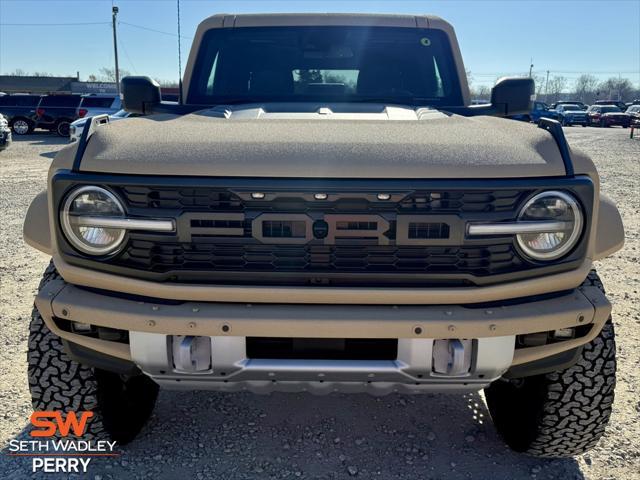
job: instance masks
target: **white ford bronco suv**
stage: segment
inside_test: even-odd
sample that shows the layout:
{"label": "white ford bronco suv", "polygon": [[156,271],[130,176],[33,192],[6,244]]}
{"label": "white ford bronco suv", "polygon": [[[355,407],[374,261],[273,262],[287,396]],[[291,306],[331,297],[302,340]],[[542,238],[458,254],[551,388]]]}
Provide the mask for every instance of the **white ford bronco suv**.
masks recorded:
{"label": "white ford bronco suv", "polygon": [[465,71],[453,28],[440,18],[429,16],[299,14],[295,15],[216,15],[200,23],[187,64],[180,103],[162,102],[158,85],[148,77],[127,77],[122,81],[124,109],[141,116],[110,124],[105,116],[93,117],[77,142],[62,149],[51,165],[47,190],[34,198],[23,229],[27,243],[52,256],[35,301],[29,341],[29,381],[35,410],[92,410],[87,435],[130,442],[149,418],[160,388],[267,393],[273,391],[394,393],[465,392],[483,389],[495,426],[511,449],[539,456],[576,455],[597,444],[610,417],[615,385],[615,350],[611,308],[592,263],[621,248],[625,232],[615,205],[599,192],[599,177],[590,159],[567,144],[560,124],[543,118],[539,126],[501,118],[529,111],[534,82],[527,78],[504,78],[493,87],[491,104],[471,107]]}

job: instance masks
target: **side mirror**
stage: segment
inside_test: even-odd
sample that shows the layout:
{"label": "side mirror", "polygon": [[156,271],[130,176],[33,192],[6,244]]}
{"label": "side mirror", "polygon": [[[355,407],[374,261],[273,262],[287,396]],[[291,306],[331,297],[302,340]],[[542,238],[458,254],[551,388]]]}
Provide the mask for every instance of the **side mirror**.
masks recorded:
{"label": "side mirror", "polygon": [[534,80],[530,78],[524,78],[514,77],[512,78],[501,78],[492,89],[491,96],[491,101],[492,107],[496,110],[496,114],[502,116],[508,116],[520,114],[524,114],[530,112],[535,90]]}
{"label": "side mirror", "polygon": [[159,84],[154,80],[146,76],[127,76],[122,79],[123,107],[125,110],[131,113],[144,115],[152,112],[157,105],[161,103],[161,92]]}

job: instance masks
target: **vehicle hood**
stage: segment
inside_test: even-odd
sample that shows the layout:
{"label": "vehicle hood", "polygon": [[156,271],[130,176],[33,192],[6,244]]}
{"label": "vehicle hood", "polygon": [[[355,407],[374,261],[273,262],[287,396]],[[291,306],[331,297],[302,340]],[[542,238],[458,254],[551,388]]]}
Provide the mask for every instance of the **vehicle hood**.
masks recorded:
{"label": "vehicle hood", "polygon": [[339,178],[485,178],[556,176],[565,175],[564,165],[556,143],[549,133],[531,124],[486,116],[464,117],[427,109],[359,104],[351,109],[338,105],[318,106],[306,108],[300,105],[268,105],[213,108],[182,116],[165,114],[136,118],[99,127],[90,139],[80,166],[81,171],[126,174],[137,174],[252,177]]}
{"label": "vehicle hood", "polygon": [[630,115],[624,112],[605,112],[607,113],[603,113],[602,116],[614,116],[625,117]]}

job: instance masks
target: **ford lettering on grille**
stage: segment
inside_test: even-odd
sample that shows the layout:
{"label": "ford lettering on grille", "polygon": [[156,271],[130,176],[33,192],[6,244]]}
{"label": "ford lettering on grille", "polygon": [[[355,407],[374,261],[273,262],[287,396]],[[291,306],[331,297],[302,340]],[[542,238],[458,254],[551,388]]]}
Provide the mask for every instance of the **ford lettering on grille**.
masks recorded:
{"label": "ford lettering on grille", "polygon": [[417,246],[440,245],[461,245],[464,228],[461,218],[454,215],[393,215],[392,219],[374,214],[328,214],[311,216],[303,213],[261,213],[249,219],[250,228],[245,228],[247,217],[244,213],[228,213],[186,212],[177,219],[178,235],[181,242],[192,242],[195,237],[220,238],[244,238],[251,237],[262,244],[287,245],[303,245],[314,241],[319,244],[331,245],[350,240],[366,240],[376,245]]}

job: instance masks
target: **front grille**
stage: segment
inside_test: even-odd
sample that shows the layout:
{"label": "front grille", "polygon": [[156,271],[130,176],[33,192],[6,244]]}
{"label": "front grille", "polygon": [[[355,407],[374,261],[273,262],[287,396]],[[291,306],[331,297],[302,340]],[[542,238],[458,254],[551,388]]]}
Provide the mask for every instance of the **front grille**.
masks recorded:
{"label": "front grille", "polygon": [[179,277],[178,272],[279,272],[316,274],[319,278],[325,273],[364,274],[396,274],[400,273],[429,274],[455,273],[482,276],[513,271],[521,268],[523,263],[511,244],[470,247],[428,247],[361,245],[264,245],[260,244],[222,245],[214,243],[194,243],[188,244],[156,242],[136,240],[137,234],[132,239],[125,253],[116,262],[121,265],[158,273],[174,273]]}
{"label": "front grille", "polygon": [[[334,285],[434,285],[443,284],[474,285],[473,279],[519,271],[527,266],[518,254],[511,239],[490,239],[477,241],[472,245],[462,245],[461,217],[514,219],[520,204],[533,193],[533,189],[425,189],[392,191],[388,201],[379,200],[375,191],[357,189],[329,190],[326,199],[316,200],[312,190],[260,190],[266,198],[257,201],[246,188],[179,187],[126,185],[114,188],[133,211],[156,217],[170,213],[177,216],[177,235],[162,235],[132,232],[125,250],[111,261],[112,265],[154,275],[163,281],[237,284]],[[329,224],[323,219],[332,214],[348,217],[335,222],[335,239],[328,244],[323,240],[329,235]],[[404,244],[396,238],[400,218],[406,218]],[[388,223],[388,230],[380,237],[377,233],[380,221]],[[253,222],[261,215],[268,216],[258,224]],[[221,217],[216,212],[229,214]]]}
{"label": "front grille", "polygon": [[80,183],[98,184],[111,190],[124,201],[129,217],[175,219],[176,231],[170,233],[129,231],[123,249],[108,257],[97,259],[78,254],[60,234],[58,241],[66,260],[75,265],[125,276],[161,282],[230,285],[357,286],[421,287],[486,285],[574,268],[584,255],[584,246],[562,261],[547,265],[532,263],[521,255],[512,236],[468,237],[465,232],[468,222],[495,222],[515,220],[522,205],[541,190],[566,188],[583,200],[593,194],[589,179],[456,180],[347,180],[173,178],[124,176],[102,177],[96,174],[58,174],[54,181],[55,205],[63,203],[67,191]]}
{"label": "front grille", "polygon": [[363,213],[378,213],[382,211],[395,211],[399,212],[414,211],[445,213],[478,212],[504,212],[513,211],[527,191],[518,190],[484,191],[465,191],[435,190],[410,192],[398,202],[369,202],[357,194],[350,197],[347,192],[341,194],[342,198],[335,201],[314,201],[297,198],[286,195],[277,196],[273,202],[255,201],[243,198],[231,189],[157,187],[137,186],[127,186],[119,189],[121,194],[132,207],[158,209],[187,209],[191,211],[221,211],[240,212],[253,208],[266,212],[280,211],[301,212],[320,210],[326,213],[345,211]]}

